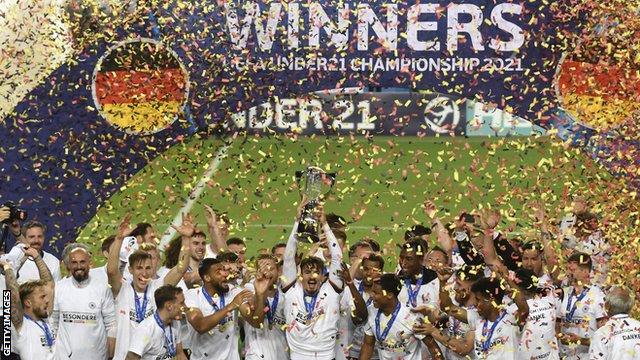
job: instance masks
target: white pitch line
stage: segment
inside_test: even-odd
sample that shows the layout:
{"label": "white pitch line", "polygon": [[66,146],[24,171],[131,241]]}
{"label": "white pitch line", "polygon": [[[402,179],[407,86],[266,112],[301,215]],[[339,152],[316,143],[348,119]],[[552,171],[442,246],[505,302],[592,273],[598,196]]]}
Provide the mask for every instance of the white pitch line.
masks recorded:
{"label": "white pitch line", "polygon": [[[225,143],[216,153],[216,154],[209,164],[207,169],[195,187],[189,195],[188,199],[175,216],[171,224],[178,226],[182,220],[182,215],[188,213],[191,209],[204,190],[206,184],[217,170],[228,149],[232,145],[229,143]],[[160,241],[160,246],[162,248],[169,243],[176,233],[176,231],[170,224],[167,229],[163,234],[163,236]]]}

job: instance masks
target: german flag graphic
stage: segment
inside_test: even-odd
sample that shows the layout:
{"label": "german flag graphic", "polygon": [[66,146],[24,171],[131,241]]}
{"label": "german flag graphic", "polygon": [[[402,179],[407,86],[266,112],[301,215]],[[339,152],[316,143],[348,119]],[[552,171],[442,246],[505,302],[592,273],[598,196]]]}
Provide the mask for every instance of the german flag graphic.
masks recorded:
{"label": "german flag graphic", "polygon": [[94,75],[93,96],[100,114],[111,124],[129,133],[142,134],[151,134],[166,128],[177,119],[188,96],[188,80],[176,54],[157,41],[149,39],[143,39],[121,43],[110,49],[97,64]]}
{"label": "german flag graphic", "polygon": [[558,89],[563,108],[573,115],[581,122],[599,130],[606,130],[619,127],[630,120],[635,112],[640,111],[640,58],[632,58],[634,44],[638,44],[639,40],[633,35],[640,33],[640,28],[628,29],[605,23],[607,27],[589,37],[585,37],[579,47],[574,51],[567,54],[559,69],[558,80]]}

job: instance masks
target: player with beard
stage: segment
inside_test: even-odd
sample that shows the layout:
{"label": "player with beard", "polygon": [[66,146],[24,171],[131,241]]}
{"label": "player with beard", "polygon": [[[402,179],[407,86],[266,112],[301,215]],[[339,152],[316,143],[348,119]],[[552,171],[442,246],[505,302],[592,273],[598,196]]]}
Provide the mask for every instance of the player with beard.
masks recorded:
{"label": "player with beard", "polygon": [[35,248],[25,249],[25,255],[32,258],[39,271],[41,279],[28,281],[19,286],[11,264],[0,259],[0,265],[4,270],[7,287],[10,291],[11,301],[11,316],[12,332],[16,340],[13,347],[22,360],[55,360],[55,335],[51,329],[48,317],[52,310],[52,289],[53,279],[49,270]]}
{"label": "player with beard", "polygon": [[331,263],[328,276],[324,274],[326,270],[323,260],[315,257],[307,257],[300,262],[300,273],[299,281],[295,281],[298,276],[295,260],[297,249],[297,232],[299,220],[307,200],[303,198],[297,210],[297,216],[285,250],[282,287],[284,293],[285,315],[288,326],[287,338],[291,353],[291,360],[305,360],[311,358],[317,360],[330,360],[335,357],[336,339],[340,314],[340,295],[342,291],[343,283],[339,275],[341,269],[342,253],[335,237],[326,220],[322,203],[315,207],[316,216],[319,220],[326,238],[331,256]]}
{"label": "player with beard", "polygon": [[199,231],[195,231],[191,239],[190,244],[190,251],[189,265],[186,273],[183,279],[187,287],[190,288],[194,287],[196,285],[200,284],[201,280],[198,274],[197,270],[199,267],[202,260],[204,259],[206,251],[206,236],[203,232]]}
{"label": "player with beard", "polygon": [[249,301],[253,298],[253,294],[248,290],[230,285],[229,272],[229,265],[218,258],[206,258],[201,262],[198,272],[203,281],[203,287],[188,290],[186,297],[186,304],[188,308],[187,319],[195,331],[190,340],[192,349],[191,360],[219,359],[234,360],[239,360],[238,343],[238,309],[243,317],[248,317],[251,312]]}
{"label": "player with beard", "polygon": [[185,299],[181,288],[171,285],[165,285],[154,291],[154,297],[157,309],[153,316],[147,318],[141,322],[134,332],[126,358],[126,360],[153,360],[164,359],[187,360],[182,348],[180,329],[178,321],[175,319],[180,318],[185,308]]}
{"label": "player with beard", "polygon": [[194,231],[191,215],[183,215],[181,227],[174,227],[182,237],[183,243],[179,263],[162,279],[154,279],[156,271],[153,265],[152,255],[142,250],[137,250],[130,255],[128,260],[129,270],[133,278],[131,282],[125,282],[119,268],[120,263],[119,254],[123,240],[131,231],[129,220],[132,217],[128,214],[119,226],[115,241],[110,250],[107,265],[109,284],[115,300],[116,312],[116,339],[114,360],[123,360],[127,354],[131,337],[136,327],[146,318],[153,315],[156,305],[153,296],[155,290],[163,285],[176,285],[181,279],[186,271],[188,264],[189,248],[188,244]]}
{"label": "player with beard", "polygon": [[273,360],[288,359],[288,349],[285,332],[284,295],[278,283],[279,271],[278,261],[276,257],[268,254],[258,256],[256,263],[256,278],[244,287],[255,293],[254,300],[253,314],[247,317],[244,323],[245,337],[245,360]]}
{"label": "player with beard", "polygon": [[114,299],[109,289],[90,275],[91,263],[91,255],[88,248],[85,244],[73,243],[66,246],[63,252],[63,261],[71,277],[67,277],[57,282],[55,288],[54,308],[51,319],[54,331],[57,335],[57,353],[61,358],[70,359],[105,359],[113,356],[113,348],[108,348],[107,333],[114,334],[115,328],[115,316]]}
{"label": "player with beard", "polygon": [[46,228],[42,223],[35,221],[29,221],[23,225],[22,232],[21,243],[15,245],[6,256],[6,260],[12,264],[19,283],[23,283],[29,280],[39,279],[39,270],[36,263],[31,256],[26,256],[26,249],[32,248],[38,251],[39,255],[46,264],[54,280],[57,281],[61,278],[60,273],[60,261],[54,255],[43,250]]}
{"label": "player with beard", "polygon": [[[370,254],[361,261],[362,274],[361,280],[354,280],[353,283],[365,303],[365,308],[371,306],[373,301],[373,283],[382,275],[384,267],[384,260],[380,255],[374,254]],[[357,316],[355,300],[351,295],[351,292],[345,292],[345,296],[349,301],[350,309],[349,313],[352,318],[350,321],[354,326],[348,349],[348,359],[353,360],[358,359],[365,336],[365,330],[367,325],[366,320],[359,322]],[[376,351],[370,359],[378,360],[378,355]]]}
{"label": "player with beard", "polygon": [[[474,344],[475,329],[465,322],[465,318],[459,318],[462,311],[457,313],[449,311],[453,314],[448,317],[447,327],[442,330],[429,323],[425,323],[421,324],[415,328],[416,332],[422,334],[431,336],[440,344],[445,347],[443,351],[446,359],[456,360],[471,359],[475,359]],[[475,310],[475,300],[471,292],[471,288],[474,282],[483,277],[483,271],[481,268],[465,265],[456,271],[455,276],[455,281],[453,287],[453,299],[446,287],[446,279],[441,279],[440,305],[445,311],[451,310],[455,307],[465,311]]]}
{"label": "player with beard", "polygon": [[401,290],[400,279],[394,274],[384,274],[375,280],[372,289],[372,306],[369,306],[365,335],[359,358],[361,360],[371,360],[376,348],[380,360],[420,360],[423,356],[422,343],[433,359],[439,360],[444,358],[435,341],[432,337],[414,333],[414,326],[421,322],[419,317],[412,311],[410,306],[398,298]]}

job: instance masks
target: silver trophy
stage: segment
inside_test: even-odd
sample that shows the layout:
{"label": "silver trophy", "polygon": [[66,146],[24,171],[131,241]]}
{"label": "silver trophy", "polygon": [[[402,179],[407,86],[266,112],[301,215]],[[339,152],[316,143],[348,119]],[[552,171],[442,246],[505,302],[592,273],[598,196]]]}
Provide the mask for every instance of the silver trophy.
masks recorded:
{"label": "silver trophy", "polygon": [[318,242],[319,238],[320,222],[314,214],[314,209],[328,194],[331,190],[335,182],[336,177],[336,173],[327,173],[319,167],[311,166],[303,171],[296,171],[295,176],[301,196],[306,195],[308,202],[302,212],[298,228],[298,239],[304,239],[313,242]]}

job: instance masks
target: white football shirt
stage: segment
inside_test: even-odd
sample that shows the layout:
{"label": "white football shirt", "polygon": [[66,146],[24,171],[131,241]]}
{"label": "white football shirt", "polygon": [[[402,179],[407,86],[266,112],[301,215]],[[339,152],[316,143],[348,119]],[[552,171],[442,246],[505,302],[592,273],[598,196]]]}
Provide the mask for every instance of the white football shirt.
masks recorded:
{"label": "white football shirt", "polygon": [[115,327],[115,310],[113,296],[110,289],[90,277],[81,286],[71,277],[66,277],[56,283],[52,321],[57,337],[57,354],[63,359],[105,359],[107,355],[107,330]]}
{"label": "white football shirt", "polygon": [[[245,341],[245,360],[276,360],[280,359],[285,360],[289,358],[285,331],[286,327],[286,322],[284,314],[284,294],[278,285],[276,292],[277,296],[267,298],[268,305],[263,308],[275,306],[275,311],[271,310],[266,315],[261,329],[256,328],[244,321]],[[250,283],[244,287],[255,293],[254,285]],[[269,314],[272,314],[272,319],[270,324],[269,318]]]}
{"label": "white football shirt", "polygon": [[556,336],[555,327],[557,315],[556,304],[557,306],[557,300],[551,291],[547,296],[533,298],[526,301],[529,307],[529,313],[527,320],[523,329],[519,347],[518,359],[536,359],[559,360],[558,343]]}
{"label": "white football shirt", "polygon": [[[285,318],[288,325],[287,338],[291,353],[291,360],[305,360],[309,359],[320,360],[332,360],[335,356],[336,339],[340,314],[340,295],[327,280],[321,286],[317,295],[315,306],[310,316],[307,312],[303,287],[299,281],[285,293]],[[307,296],[307,300],[310,304],[312,300]]]}
{"label": "white football shirt", "polygon": [[591,339],[590,354],[590,360],[617,360],[640,359],[640,321],[636,320],[625,314],[619,314],[611,317],[604,326],[599,328]]}
{"label": "white football shirt", "polygon": [[[195,331],[190,338],[192,351],[191,360],[219,359],[236,360],[240,360],[238,349],[238,314],[236,310],[227,315],[223,321],[207,332],[202,334]],[[190,289],[185,296],[185,303],[187,307],[199,309],[205,317],[210,315],[216,312],[215,307],[210,304],[203,293],[203,288]],[[214,303],[220,309],[229,304],[242,289],[237,287],[230,287],[229,291],[224,296],[224,305],[221,297],[216,294],[210,294]]]}
{"label": "white football shirt", "polygon": [[[11,338],[16,341],[12,345],[12,349],[20,355],[21,360],[51,360],[56,359],[55,355],[57,344],[54,342],[53,346],[48,346],[44,330],[40,326],[44,326],[42,323],[43,320],[39,320],[40,327],[32,320],[30,320],[25,317],[19,332],[11,323],[11,332],[16,336]],[[45,321],[55,340],[55,334],[47,318]]]}
{"label": "white football shirt", "polygon": [[[11,262],[16,270],[17,283],[22,284],[27,281],[40,279],[40,275],[34,260],[27,257],[21,249],[25,246],[22,244],[18,244],[12,248],[12,249],[6,256],[7,261]],[[60,270],[60,261],[55,256],[43,250],[42,254],[42,258],[50,272],[54,280],[57,281],[61,279]],[[21,264],[25,256],[26,258],[23,264]]]}
{"label": "white football shirt", "polygon": [[[418,289],[418,284],[405,281],[406,280],[401,280],[402,286],[400,294],[398,296],[398,300],[411,307],[415,307],[425,305],[437,308],[439,305],[439,299],[440,283],[434,271],[423,268],[421,283]],[[411,300],[409,294],[414,293],[417,292],[415,305]]]}
{"label": "white football shirt", "polygon": [[[380,360],[422,360],[422,340],[425,336],[414,334],[413,327],[420,320],[416,314],[411,312],[410,308],[405,302],[399,302],[400,308],[393,323],[389,324],[394,314],[387,316],[372,305],[368,309],[368,316],[365,334],[376,338],[376,347],[378,354]],[[385,337],[381,338],[384,334],[388,326],[390,327]],[[379,318],[379,330],[376,326],[376,319]]]}
{"label": "white football shirt", "polygon": [[[355,305],[352,294],[348,288],[345,288],[342,295],[341,306],[341,312],[343,317],[343,321],[348,321],[349,326],[348,330],[343,333],[347,334],[348,338],[343,338],[342,328],[339,328],[339,338],[342,340],[338,343],[343,347],[336,351],[346,350],[346,356],[356,358],[358,358],[364,339],[367,323],[366,321],[357,326],[354,325],[351,316],[355,310]],[[372,304],[372,300],[369,294],[365,292],[361,287],[362,281],[354,280],[356,288],[363,290],[362,295],[368,309]],[[374,351],[371,360],[378,360],[378,356],[377,351]]]}
{"label": "white football shirt", "polygon": [[141,360],[166,360],[175,358],[170,355],[168,344],[170,340],[176,352],[178,345],[181,345],[180,340],[180,327],[177,321],[172,321],[171,326],[165,326],[164,331],[160,326],[153,315],[148,317],[140,323],[134,331],[128,350],[129,351],[141,356]]}
{"label": "white football shirt", "polygon": [[[135,329],[138,328],[136,308],[136,304],[133,287],[131,283],[123,283],[118,296],[115,301],[116,311],[116,322],[117,328],[114,360],[124,360],[129,349],[130,341]],[[163,285],[163,280],[157,279],[149,282],[147,292],[147,302],[143,316],[145,319],[153,315],[156,310],[156,307],[154,294],[155,290]],[[141,307],[144,303],[144,293],[137,293]]]}
{"label": "white football shirt", "polygon": [[[496,321],[497,323],[481,318],[476,310],[468,310],[467,314],[469,322],[475,330],[475,351],[478,359],[495,360],[519,360],[517,356],[520,337],[520,329],[517,323],[516,318],[517,307],[514,304],[505,308]],[[492,327],[495,330],[491,332]]]}
{"label": "white football shirt", "polygon": [[[559,300],[558,313],[558,317],[561,321],[561,333],[573,334],[583,338],[591,338],[597,329],[597,319],[602,318],[606,316],[604,305],[605,301],[605,295],[599,287],[595,286],[591,286],[581,300],[577,301],[581,294],[573,294],[573,287],[567,287],[563,288],[563,298]],[[560,354],[568,359],[588,359],[589,346],[575,344],[569,345],[560,344]],[[570,314],[571,309],[567,310],[569,303],[569,299],[571,299],[571,308],[575,307],[575,311],[572,318]]]}

